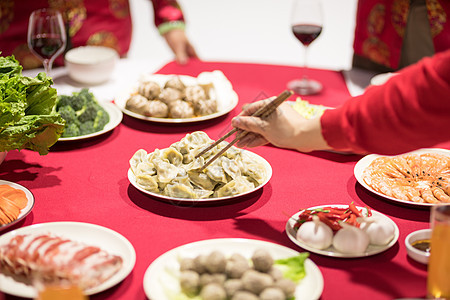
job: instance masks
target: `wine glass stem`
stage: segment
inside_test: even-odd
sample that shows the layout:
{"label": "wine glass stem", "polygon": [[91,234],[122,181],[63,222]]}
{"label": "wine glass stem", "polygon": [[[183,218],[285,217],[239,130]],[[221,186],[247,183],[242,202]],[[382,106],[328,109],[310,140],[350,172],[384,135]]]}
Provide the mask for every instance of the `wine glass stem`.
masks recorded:
{"label": "wine glass stem", "polygon": [[308,67],[307,63],[308,59],[307,61],[308,50],[308,46],[305,46],[304,57],[304,62],[303,67],[304,65],[303,76],[303,80],[307,80],[308,76],[307,75],[307,71]]}
{"label": "wine glass stem", "polygon": [[48,59],[44,59],[43,62],[44,69],[46,74],[48,75],[46,76],[50,76],[49,71],[50,73],[52,61]]}

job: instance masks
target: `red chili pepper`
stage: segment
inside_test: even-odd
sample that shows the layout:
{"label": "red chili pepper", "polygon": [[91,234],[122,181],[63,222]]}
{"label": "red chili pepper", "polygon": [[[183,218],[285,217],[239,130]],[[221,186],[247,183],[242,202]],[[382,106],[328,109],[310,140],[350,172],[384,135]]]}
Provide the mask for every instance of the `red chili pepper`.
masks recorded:
{"label": "red chili pepper", "polygon": [[338,222],[337,220],[332,220],[328,218],[327,217],[325,213],[321,212],[320,211],[317,215],[321,221],[331,228],[333,231],[337,231],[341,229],[341,227]]}
{"label": "red chili pepper", "polygon": [[362,215],[360,211],[359,211],[354,203],[355,202],[351,202],[349,205],[349,209],[358,217],[362,217]]}
{"label": "red chili pepper", "polygon": [[344,212],[348,209],[346,208],[344,208],[330,207],[324,207],[323,210],[326,210],[332,213],[339,214],[346,213]]}
{"label": "red chili pepper", "polygon": [[348,224],[359,228],[360,224],[356,221],[357,217],[355,214],[351,214],[347,220],[344,222],[348,223]]}
{"label": "red chili pepper", "polygon": [[352,213],[353,212],[349,211],[345,213],[341,215],[340,214],[340,219],[343,220],[347,219]]}

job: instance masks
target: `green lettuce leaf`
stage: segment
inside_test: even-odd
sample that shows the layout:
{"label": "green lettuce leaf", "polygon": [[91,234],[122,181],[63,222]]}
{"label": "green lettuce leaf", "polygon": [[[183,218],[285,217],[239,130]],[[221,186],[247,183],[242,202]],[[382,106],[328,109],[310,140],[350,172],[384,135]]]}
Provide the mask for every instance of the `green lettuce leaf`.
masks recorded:
{"label": "green lettuce leaf", "polygon": [[38,152],[42,155],[47,154],[49,147],[53,145],[59,138],[64,130],[65,122],[57,112],[55,107],[57,96],[56,89],[51,87],[53,80],[44,73],[40,73],[34,78],[26,77],[21,74],[22,68],[18,62],[13,56],[8,57],[0,57],[0,151],[8,151],[16,149],[20,150],[26,148]]}
{"label": "green lettuce leaf", "polygon": [[305,260],[309,257],[309,252],[303,252],[298,255],[284,259],[277,259],[274,263],[279,266],[283,273],[283,276],[297,283],[305,277],[306,273],[304,265]]}

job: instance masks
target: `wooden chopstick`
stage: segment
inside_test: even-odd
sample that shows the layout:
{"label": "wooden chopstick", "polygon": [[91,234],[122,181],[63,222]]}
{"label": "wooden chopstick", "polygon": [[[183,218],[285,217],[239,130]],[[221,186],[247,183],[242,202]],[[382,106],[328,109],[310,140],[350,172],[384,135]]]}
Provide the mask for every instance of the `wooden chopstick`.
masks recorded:
{"label": "wooden chopstick", "polygon": [[[215,160],[228,150],[232,146],[239,140],[246,136],[249,132],[241,130],[235,128],[233,129],[196,155],[195,158],[199,157],[216,146],[221,142],[236,132],[237,132],[236,137],[226,146],[222,149],[213,157],[204,164],[200,169],[200,171],[204,170],[208,166]],[[259,117],[263,119],[270,115],[278,106],[293,94],[293,92],[288,90],[284,90],[280,95],[270,102],[256,111],[252,116]]]}

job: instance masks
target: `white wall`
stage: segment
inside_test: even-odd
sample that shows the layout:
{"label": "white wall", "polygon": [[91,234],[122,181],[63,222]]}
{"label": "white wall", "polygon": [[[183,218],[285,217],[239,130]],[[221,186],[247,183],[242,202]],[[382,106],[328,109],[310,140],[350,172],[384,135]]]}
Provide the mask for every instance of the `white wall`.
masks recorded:
{"label": "white wall", "polygon": [[[202,60],[207,60],[266,63],[299,66],[303,64],[304,48],[291,33],[290,24],[290,9],[292,5],[292,0],[178,0],[184,12],[187,23],[187,33]],[[336,70],[350,69],[351,64],[353,36],[357,0],[323,0],[325,20],[323,31],[317,40],[310,45],[308,55],[309,66]],[[163,63],[170,61],[173,57],[172,53],[153,25],[153,12],[150,0],[130,0],[134,29],[133,40],[129,54],[129,58],[137,59],[142,58],[159,60]]]}

